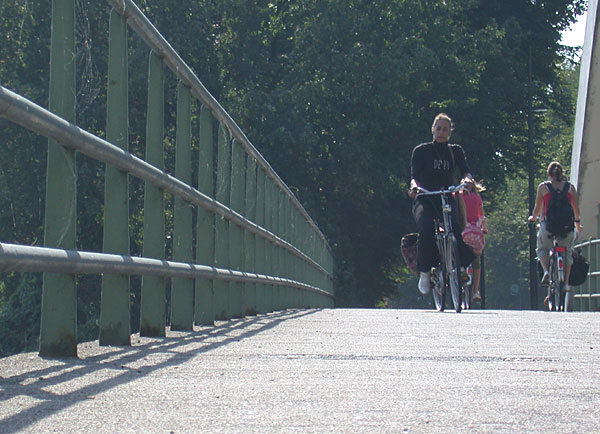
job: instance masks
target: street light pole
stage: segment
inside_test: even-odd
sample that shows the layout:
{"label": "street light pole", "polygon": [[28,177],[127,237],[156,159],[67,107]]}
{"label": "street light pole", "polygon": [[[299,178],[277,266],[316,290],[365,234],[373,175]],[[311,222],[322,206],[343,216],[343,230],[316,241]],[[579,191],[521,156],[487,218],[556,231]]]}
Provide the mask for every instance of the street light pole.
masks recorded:
{"label": "street light pole", "polygon": [[[533,117],[532,100],[533,96],[532,87],[532,57],[531,44],[529,44],[528,69],[528,112],[527,116],[528,126],[528,197],[529,215],[532,215],[535,200],[534,183],[534,161],[533,124]],[[534,223],[528,225],[529,227],[529,269],[530,291],[530,306],[532,310],[537,310],[537,280],[536,247],[536,231]]]}

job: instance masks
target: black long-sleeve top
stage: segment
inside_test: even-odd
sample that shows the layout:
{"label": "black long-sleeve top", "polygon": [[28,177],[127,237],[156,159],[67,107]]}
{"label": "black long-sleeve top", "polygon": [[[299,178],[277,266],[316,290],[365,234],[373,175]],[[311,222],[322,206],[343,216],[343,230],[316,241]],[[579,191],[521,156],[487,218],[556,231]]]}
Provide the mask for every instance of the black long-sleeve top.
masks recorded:
{"label": "black long-sleeve top", "polygon": [[465,157],[464,151],[460,145],[444,143],[431,142],[420,144],[413,149],[411,163],[411,174],[413,179],[422,187],[428,190],[438,190],[454,184],[453,176],[455,167],[450,152],[451,146],[454,156],[455,166],[459,168],[462,177],[471,172]]}

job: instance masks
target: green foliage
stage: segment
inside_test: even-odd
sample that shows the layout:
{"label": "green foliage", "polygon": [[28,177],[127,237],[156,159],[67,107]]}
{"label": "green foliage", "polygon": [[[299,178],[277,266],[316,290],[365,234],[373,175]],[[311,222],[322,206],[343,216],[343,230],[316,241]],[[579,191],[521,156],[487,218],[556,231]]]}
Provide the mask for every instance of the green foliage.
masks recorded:
{"label": "green foliage", "polygon": [[41,306],[41,275],[28,273],[18,274],[2,273],[2,278],[0,282],[0,337],[0,358],[21,351],[33,351],[38,347],[39,325]]}
{"label": "green foliage", "polygon": [[[487,308],[529,308],[529,259],[528,240],[529,226],[527,222],[528,213],[527,204],[527,189],[528,181],[527,177],[518,175],[509,179],[504,190],[493,195],[494,209],[484,202],[484,207],[493,211],[487,213],[489,234],[486,238],[485,259],[485,282],[486,304]],[[511,288],[518,288],[517,294],[511,294]]]}

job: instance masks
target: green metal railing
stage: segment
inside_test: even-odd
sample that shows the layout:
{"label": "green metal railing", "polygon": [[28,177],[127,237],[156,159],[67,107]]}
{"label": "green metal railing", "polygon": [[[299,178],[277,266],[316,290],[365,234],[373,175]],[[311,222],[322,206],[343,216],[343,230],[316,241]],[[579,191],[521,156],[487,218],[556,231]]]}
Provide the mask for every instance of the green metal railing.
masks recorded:
{"label": "green metal railing", "polygon": [[600,311],[600,239],[590,239],[586,241],[578,244],[574,248],[581,248],[582,253],[588,260],[590,264],[587,281],[584,284],[574,288],[574,293],[573,297],[574,303],[574,310],[579,311]]}
{"label": "green metal railing", "polygon": [[[49,139],[44,248],[0,243],[0,271],[25,271],[44,272],[43,280],[40,349],[41,356],[77,356],[77,319],[76,274],[102,274],[99,344],[104,345],[130,345],[130,275],[142,275],[140,330],[141,336],[166,336],[166,279],[171,279],[170,326],[172,330],[192,330],[194,325],[213,325],[215,320],[224,320],[289,308],[333,307],[333,256],[325,238],[293,194],[181,58],[131,0],[107,0],[112,9],[110,13],[106,141],[75,126],[75,71],[72,59],[75,46],[75,0],[53,0],[49,111],[0,86],[0,115]],[[105,183],[103,253],[76,251],[77,176],[75,167],[78,151],[106,164]],[[128,29],[132,29],[150,49],[145,162],[128,152]],[[163,160],[165,89],[165,65],[178,80],[177,103],[175,174],[165,173]],[[143,258],[130,256],[128,175],[145,181]],[[197,189],[192,187],[192,106],[199,103],[199,164]],[[172,259],[165,258],[165,191],[175,196]],[[192,223],[196,211],[196,228]]]}

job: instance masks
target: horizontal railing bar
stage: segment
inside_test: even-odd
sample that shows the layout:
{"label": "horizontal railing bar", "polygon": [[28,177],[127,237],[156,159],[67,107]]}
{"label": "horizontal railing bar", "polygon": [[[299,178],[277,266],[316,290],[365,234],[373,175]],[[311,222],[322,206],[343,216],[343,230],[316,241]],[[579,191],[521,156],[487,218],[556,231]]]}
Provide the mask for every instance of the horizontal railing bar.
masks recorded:
{"label": "horizontal railing bar", "polygon": [[288,250],[313,266],[330,279],[332,278],[324,268],[297,248],[264,228],[252,222],[233,210],[172,176],[124,150],[74,125],[23,97],[11,91],[0,85],[0,115],[22,126],[54,140],[66,147],[77,150],[100,161],[112,165],[122,171],[128,172],[142,180],[146,180],[161,188],[194,204],[216,213],[242,227]]}
{"label": "horizontal railing bar", "polygon": [[331,297],[332,295],[321,289],[301,282],[279,277],[219,268],[210,266],[140,257],[68,250],[0,243],[0,272],[51,272],[73,274],[106,274],[129,275],[155,275],[167,277],[202,278],[214,280],[221,280],[264,283],[279,286],[290,286]]}
{"label": "horizontal railing bar", "polygon": [[583,293],[585,294],[576,294],[575,293],[574,298],[600,298],[600,293],[595,293],[587,294]]}
{"label": "horizontal railing bar", "polygon": [[199,79],[167,41],[148,19],[132,0],[107,0],[114,9],[127,20],[128,25],[147,43],[150,48],[163,58],[166,65],[192,90],[192,94],[196,97],[209,109],[216,119],[226,125],[235,138],[244,146],[249,154],[257,160],[258,164],[264,168],[267,173],[291,200],[314,230],[324,242],[327,248],[332,251],[325,237],[293,193],[249,140],[245,134],[205,87]]}
{"label": "horizontal railing bar", "polygon": [[581,248],[588,245],[592,245],[600,243],[600,239],[589,239],[591,240],[584,241],[580,243],[575,245],[574,248]]}

